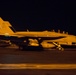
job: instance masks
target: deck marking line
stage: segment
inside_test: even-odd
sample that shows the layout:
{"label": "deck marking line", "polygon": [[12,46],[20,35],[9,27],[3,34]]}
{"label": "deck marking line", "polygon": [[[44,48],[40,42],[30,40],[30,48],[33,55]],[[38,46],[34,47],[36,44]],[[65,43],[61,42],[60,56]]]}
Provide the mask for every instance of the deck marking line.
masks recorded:
{"label": "deck marking line", "polygon": [[29,64],[23,63],[25,64],[0,64],[0,69],[76,69],[76,64]]}

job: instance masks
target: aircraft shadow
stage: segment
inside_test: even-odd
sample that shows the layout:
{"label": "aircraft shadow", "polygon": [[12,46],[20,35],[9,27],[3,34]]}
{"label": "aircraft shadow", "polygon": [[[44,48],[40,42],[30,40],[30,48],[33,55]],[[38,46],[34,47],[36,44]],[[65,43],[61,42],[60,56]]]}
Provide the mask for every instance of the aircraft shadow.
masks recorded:
{"label": "aircraft shadow", "polygon": [[43,48],[38,46],[39,47],[31,46],[27,46],[29,47],[25,47],[21,50],[26,51],[43,51]]}

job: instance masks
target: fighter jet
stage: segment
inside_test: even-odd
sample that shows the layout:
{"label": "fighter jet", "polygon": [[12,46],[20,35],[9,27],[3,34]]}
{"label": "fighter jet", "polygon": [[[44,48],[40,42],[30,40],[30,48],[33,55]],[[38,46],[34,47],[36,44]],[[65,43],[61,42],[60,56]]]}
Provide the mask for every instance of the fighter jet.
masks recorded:
{"label": "fighter jet", "polygon": [[54,47],[59,50],[63,50],[65,49],[61,46],[64,45],[71,45],[69,46],[74,45],[75,47],[76,43],[76,36],[63,33],[61,33],[53,31],[16,31],[8,21],[4,21],[1,17],[0,20],[0,40],[9,40],[12,44],[16,44],[19,48],[20,49],[25,49],[31,47],[35,48],[33,47],[47,48],[53,48]]}

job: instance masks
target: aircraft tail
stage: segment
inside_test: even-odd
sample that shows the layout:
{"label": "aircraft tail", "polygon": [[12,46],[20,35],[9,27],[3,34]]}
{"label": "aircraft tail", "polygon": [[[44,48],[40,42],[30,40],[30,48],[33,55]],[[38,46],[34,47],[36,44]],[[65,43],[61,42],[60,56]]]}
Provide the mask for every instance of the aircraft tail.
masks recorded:
{"label": "aircraft tail", "polygon": [[7,21],[4,21],[0,16],[0,34],[13,34],[15,31],[11,24]]}

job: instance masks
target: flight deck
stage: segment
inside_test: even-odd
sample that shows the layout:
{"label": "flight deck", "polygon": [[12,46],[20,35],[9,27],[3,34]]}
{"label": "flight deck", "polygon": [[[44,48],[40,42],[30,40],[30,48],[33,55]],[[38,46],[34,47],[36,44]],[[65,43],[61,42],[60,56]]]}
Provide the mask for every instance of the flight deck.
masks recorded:
{"label": "flight deck", "polygon": [[32,75],[49,75],[53,74],[55,75],[57,74],[62,75],[60,74],[64,75],[66,74],[75,75],[76,73],[76,49],[74,48],[75,49],[70,49],[68,48],[63,51],[59,51],[55,49],[51,49],[42,51],[38,50],[40,51],[36,50],[37,51],[33,50],[35,51],[20,50],[17,48],[10,47],[4,48],[1,47],[0,50],[0,74],[6,74],[8,75],[13,74],[18,75],[16,74],[23,75],[21,74]]}

